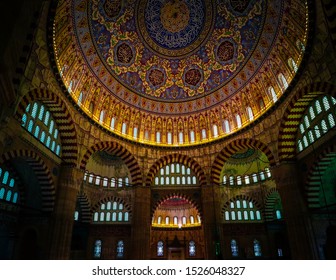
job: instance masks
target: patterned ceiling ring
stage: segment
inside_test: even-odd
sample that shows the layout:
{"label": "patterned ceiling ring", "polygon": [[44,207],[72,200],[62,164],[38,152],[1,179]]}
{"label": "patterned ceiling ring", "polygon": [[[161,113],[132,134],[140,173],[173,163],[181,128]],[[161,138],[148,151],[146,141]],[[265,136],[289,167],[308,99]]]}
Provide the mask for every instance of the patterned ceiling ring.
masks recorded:
{"label": "patterned ceiling ring", "polygon": [[35,175],[37,178],[41,190],[42,206],[42,210],[46,212],[52,212],[54,208],[55,202],[55,188],[54,183],[52,179],[51,173],[48,167],[45,163],[40,157],[39,155],[32,151],[26,150],[12,150],[2,155],[1,162],[6,162],[16,158],[21,158],[25,160],[29,164],[33,170]]}
{"label": "patterned ceiling ring", "polygon": [[121,158],[128,168],[130,173],[131,179],[131,185],[138,186],[142,184],[142,177],[141,173],[140,168],[137,161],[131,153],[125,148],[119,144],[114,142],[102,142],[93,146],[87,150],[82,159],[80,165],[81,170],[85,170],[87,162],[92,155],[93,154],[98,151],[106,151],[116,156]]}
{"label": "patterned ceiling ring", "polygon": [[19,103],[16,115],[17,119],[21,120],[27,106],[35,101],[40,101],[47,105],[57,125],[60,135],[62,147],[62,159],[66,165],[77,166],[78,149],[77,144],[77,133],[71,116],[66,104],[64,102],[58,95],[54,93],[44,89],[36,89],[26,94]]}
{"label": "patterned ceiling ring", "polygon": [[150,187],[152,184],[155,176],[160,169],[166,165],[173,163],[181,163],[192,169],[195,173],[199,181],[201,186],[207,185],[206,184],[206,179],[205,174],[201,167],[194,159],[190,158],[187,156],[179,154],[173,154],[164,157],[158,160],[150,169],[147,176],[146,182],[146,186]]}
{"label": "patterned ceiling ring", "polygon": [[212,178],[215,184],[220,184],[220,176],[224,163],[234,154],[241,150],[248,148],[257,149],[264,153],[268,159],[271,167],[275,165],[275,159],[273,154],[269,148],[264,144],[258,140],[248,139],[238,139],[228,144],[217,156],[213,164],[211,174],[212,174]]}
{"label": "patterned ceiling ring", "polygon": [[[241,115],[243,128],[252,122],[245,117],[247,106],[253,109],[254,121],[266,111],[259,108],[260,98],[266,108],[271,108],[275,101],[269,98],[269,87],[273,87],[278,98],[285,90],[285,86],[279,87],[279,73],[290,84],[296,71],[287,66],[289,57],[299,67],[303,57],[307,43],[308,6],[300,0],[265,1],[267,0],[233,1],[226,0],[212,1],[197,0],[189,1],[140,0],[119,2],[99,0],[65,0],[58,3],[53,22],[54,34],[52,40],[55,53],[55,63],[60,74],[60,82],[64,84],[68,91],[68,97],[77,103],[87,115],[98,122],[103,109],[116,115],[115,125],[110,125],[111,117],[105,117],[102,126],[116,134],[136,142],[159,146],[169,144],[164,136],[162,141],[155,141],[156,127],[144,125],[136,127],[131,120],[134,112],[152,119],[160,115],[166,118],[178,119],[182,115],[197,120],[218,112],[225,117],[231,115],[230,108]],[[209,125],[205,138],[201,135],[202,129],[183,128],[184,139],[188,139],[188,135],[195,133],[195,141],[176,141],[179,131],[173,131],[173,144],[188,146],[199,144],[200,139],[205,143],[212,142],[214,138]],[[195,42],[191,37],[183,42],[185,46],[167,49],[163,46],[168,42],[161,34],[172,34],[178,38],[190,33],[191,29],[199,34]],[[224,132],[221,125],[217,120],[218,132],[216,140],[223,138],[239,130],[231,119],[229,133]],[[190,19],[195,18],[195,25],[189,30],[190,20],[185,27],[185,16],[175,11],[177,7],[188,8]],[[198,23],[202,15],[197,13],[193,6],[201,1],[203,5],[204,23]],[[125,113],[113,109],[115,105],[120,103]],[[97,100],[110,100],[103,107]],[[292,38],[299,40],[299,48],[292,42]],[[147,10],[156,10],[151,19]],[[127,123],[126,134],[120,128]],[[160,24],[156,30],[152,22]],[[137,137],[133,137],[133,130],[137,131]],[[277,73],[268,70],[276,67]],[[116,3],[115,7],[108,7],[112,3]],[[174,19],[181,19],[181,23],[177,23]],[[203,26],[200,32],[197,26]],[[167,134],[164,127],[162,133]]]}
{"label": "patterned ceiling ring", "polygon": [[336,89],[333,84],[323,83],[315,83],[305,87],[298,91],[292,98],[282,119],[279,131],[278,152],[280,162],[285,161],[290,161],[296,158],[297,148],[296,140],[297,134],[301,120],[306,110],[312,101],[320,95],[327,94],[336,97]]}

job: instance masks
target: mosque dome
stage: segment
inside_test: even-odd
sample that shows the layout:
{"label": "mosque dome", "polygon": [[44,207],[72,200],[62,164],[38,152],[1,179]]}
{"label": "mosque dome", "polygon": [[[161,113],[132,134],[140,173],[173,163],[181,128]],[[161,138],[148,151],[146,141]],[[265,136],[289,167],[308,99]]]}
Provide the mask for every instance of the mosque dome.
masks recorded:
{"label": "mosque dome", "polygon": [[291,84],[300,66],[305,50],[308,28],[308,8],[304,1],[292,0],[267,1],[262,0],[75,0],[63,0],[58,3],[54,19],[53,39],[55,59],[61,83],[66,87],[66,93],[82,113],[111,133],[131,141],[160,146],[193,146],[214,141],[228,136],[251,124],[276,104]]}

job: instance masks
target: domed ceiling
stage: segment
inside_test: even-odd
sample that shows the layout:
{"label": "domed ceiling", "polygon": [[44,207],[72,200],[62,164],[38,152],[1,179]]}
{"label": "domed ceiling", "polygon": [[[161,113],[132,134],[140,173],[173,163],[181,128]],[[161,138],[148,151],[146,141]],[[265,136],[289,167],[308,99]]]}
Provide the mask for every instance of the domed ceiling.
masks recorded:
{"label": "domed ceiling", "polygon": [[194,0],[59,0],[54,23],[54,48],[57,67],[70,96],[88,116],[112,132],[126,138],[144,143],[159,145],[195,145],[223,137],[240,129],[259,117],[270,107],[285,90],[294,77],[302,59],[306,43],[308,15],[307,6],[304,1],[292,0],[267,1],[263,0],[218,0],[214,1]]}

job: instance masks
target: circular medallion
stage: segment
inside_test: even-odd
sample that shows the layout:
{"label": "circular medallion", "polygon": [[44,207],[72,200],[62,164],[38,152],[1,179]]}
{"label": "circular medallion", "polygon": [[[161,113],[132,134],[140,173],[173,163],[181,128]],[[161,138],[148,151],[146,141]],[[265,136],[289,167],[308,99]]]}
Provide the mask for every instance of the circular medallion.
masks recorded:
{"label": "circular medallion", "polygon": [[129,66],[133,61],[134,59],[134,54],[132,48],[128,43],[121,41],[116,46],[114,50],[115,54],[115,63],[119,65]]}
{"label": "circular medallion", "polygon": [[157,54],[170,59],[183,56],[188,55],[197,50],[205,41],[210,34],[213,24],[213,10],[212,1],[196,0],[140,0],[137,12],[137,22],[140,33],[146,45]]}
{"label": "circular medallion", "polygon": [[185,72],[184,77],[184,81],[186,85],[193,89],[197,89],[197,88],[202,80],[203,80],[203,75],[201,69],[197,68],[199,67],[192,66],[191,68],[186,71]]}
{"label": "circular medallion", "polygon": [[182,30],[186,28],[189,22],[190,16],[189,8],[188,7],[184,1],[178,0],[180,1],[173,1],[165,3],[161,10],[160,16],[161,22],[163,26],[168,32],[173,33],[181,32]]}
{"label": "circular medallion", "polygon": [[155,89],[163,85],[165,81],[165,75],[164,70],[160,69],[156,67],[152,67],[147,73],[147,78],[152,88]]}
{"label": "circular medallion", "polygon": [[230,39],[226,39],[220,43],[215,51],[217,58],[220,63],[225,64],[229,63],[234,59],[236,51],[236,47],[234,42]]}
{"label": "circular medallion", "polygon": [[106,15],[110,18],[114,18],[118,16],[120,12],[122,7],[121,4],[121,0],[105,0],[104,4],[103,5],[104,10]]}

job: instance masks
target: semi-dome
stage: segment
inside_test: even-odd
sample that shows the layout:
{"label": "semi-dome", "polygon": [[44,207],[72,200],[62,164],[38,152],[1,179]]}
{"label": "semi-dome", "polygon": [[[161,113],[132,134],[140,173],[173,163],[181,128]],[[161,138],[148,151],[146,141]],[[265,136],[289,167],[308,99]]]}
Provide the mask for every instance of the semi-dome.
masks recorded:
{"label": "semi-dome", "polygon": [[214,1],[196,0],[65,0],[59,2],[55,14],[53,39],[56,65],[70,97],[86,115],[112,133],[136,142],[167,146],[186,146],[209,142],[229,135],[253,122],[273,106],[291,83],[302,61],[307,38],[308,8],[304,1],[294,0],[267,1],[263,0],[218,0]]}

